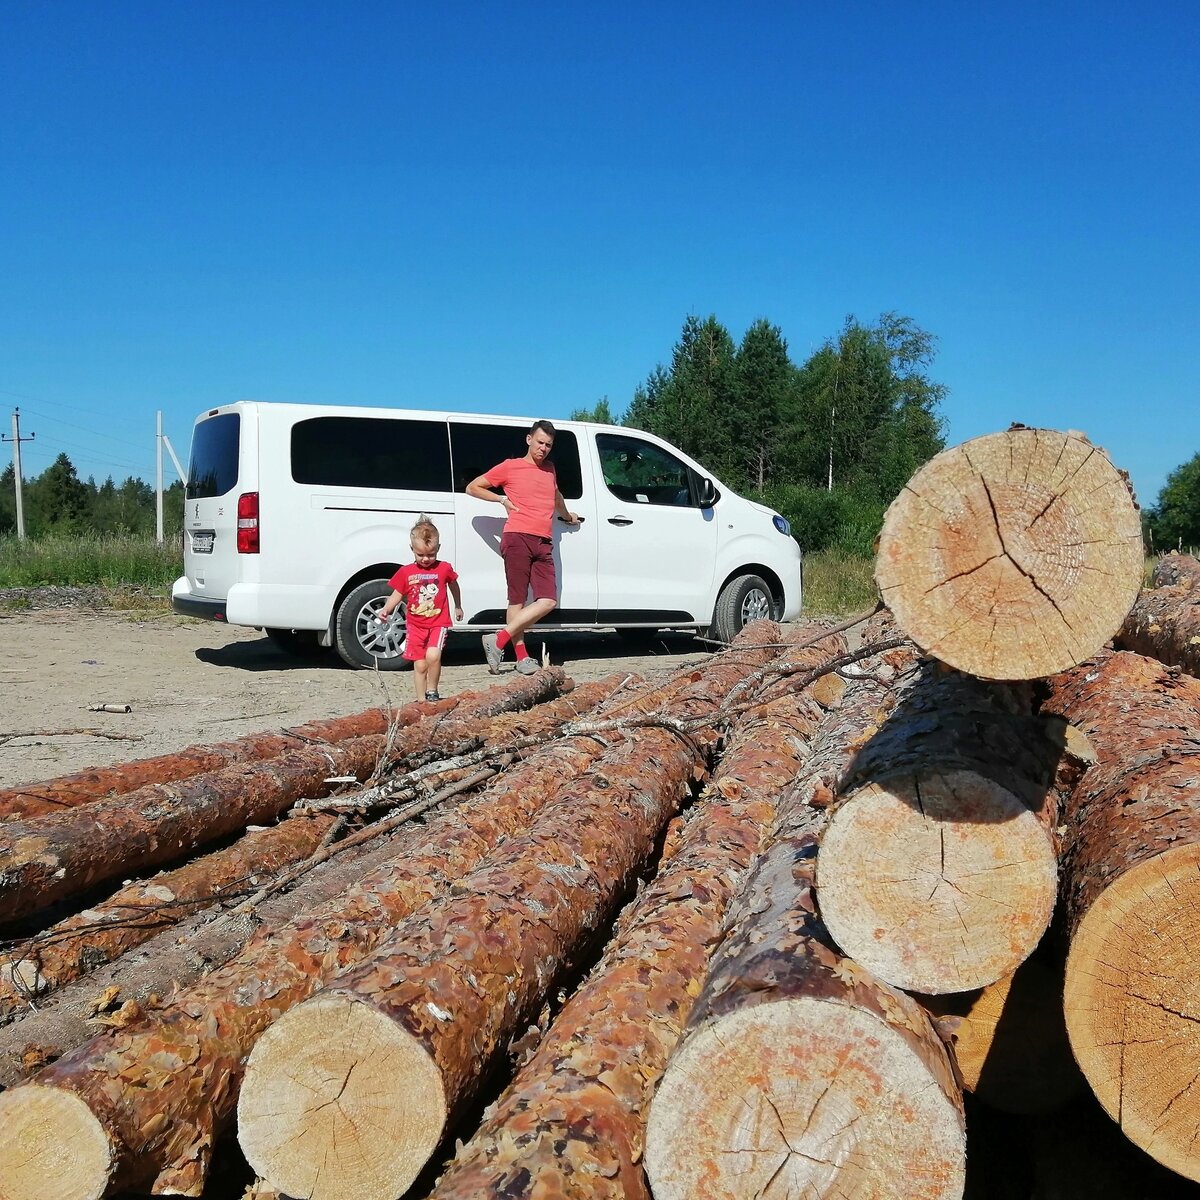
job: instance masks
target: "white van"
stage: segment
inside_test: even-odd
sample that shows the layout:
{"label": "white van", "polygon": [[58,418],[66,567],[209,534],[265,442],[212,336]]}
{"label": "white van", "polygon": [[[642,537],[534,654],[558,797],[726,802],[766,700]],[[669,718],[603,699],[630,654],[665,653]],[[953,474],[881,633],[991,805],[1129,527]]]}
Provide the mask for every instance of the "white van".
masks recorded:
{"label": "white van", "polygon": [[[507,457],[523,456],[532,419],[457,413],[243,401],[212,409],[198,416],[193,435],[184,514],[184,574],[172,587],[175,612],[263,629],[278,646],[298,654],[333,645],[349,665],[395,669],[402,665],[403,625],[377,630],[373,619],[389,593],[388,578],[410,558],[409,529],[424,511],[440,529],[443,556],[459,572],[466,626],[483,633],[505,623],[506,591],[499,545],[504,509],[464,494],[465,485]],[[554,553],[560,588],[559,605],[535,630],[613,628],[634,637],[662,628],[708,630],[727,641],[753,618],[796,618],[801,608],[801,553],[783,517],[728,490],[680,451],[650,434],[622,427],[559,421],[551,459],[567,506],[585,519],[579,526],[556,522]]]}

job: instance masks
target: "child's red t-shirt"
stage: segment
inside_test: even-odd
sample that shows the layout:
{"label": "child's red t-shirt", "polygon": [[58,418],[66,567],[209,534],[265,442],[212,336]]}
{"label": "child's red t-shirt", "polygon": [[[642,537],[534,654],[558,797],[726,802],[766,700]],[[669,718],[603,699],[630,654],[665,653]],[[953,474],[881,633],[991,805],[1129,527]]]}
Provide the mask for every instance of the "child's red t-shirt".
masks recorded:
{"label": "child's red t-shirt", "polygon": [[406,622],[431,627],[452,625],[447,585],[459,578],[450,563],[440,560],[429,566],[423,566],[414,562],[400,568],[389,581],[391,588],[402,593],[406,607]]}

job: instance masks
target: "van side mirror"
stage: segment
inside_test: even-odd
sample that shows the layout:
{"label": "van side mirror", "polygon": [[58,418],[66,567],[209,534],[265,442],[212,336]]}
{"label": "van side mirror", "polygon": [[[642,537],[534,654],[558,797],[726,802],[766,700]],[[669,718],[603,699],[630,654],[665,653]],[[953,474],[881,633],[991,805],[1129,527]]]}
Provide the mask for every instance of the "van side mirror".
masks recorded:
{"label": "van side mirror", "polygon": [[698,492],[698,499],[700,507],[705,508],[712,507],[716,502],[718,498],[717,490],[711,479],[705,478],[701,480]]}

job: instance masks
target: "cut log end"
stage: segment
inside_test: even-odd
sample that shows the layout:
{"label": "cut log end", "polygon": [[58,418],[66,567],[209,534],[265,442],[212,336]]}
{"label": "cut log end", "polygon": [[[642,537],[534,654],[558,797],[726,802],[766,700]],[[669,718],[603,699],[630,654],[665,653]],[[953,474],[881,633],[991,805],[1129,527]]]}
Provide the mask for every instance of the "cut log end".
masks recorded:
{"label": "cut log end", "polygon": [[978,438],[936,456],[917,473],[889,508],[881,535],[876,567],[876,585],[900,626],[925,652],[968,673],[992,679],[1031,679],[1063,671],[1093,654],[1117,631],[1136,598],[1142,577],[1143,557],[1139,515],[1127,483],[1103,452],[1078,435],[1049,430],[1024,429]]}
{"label": "cut log end", "polygon": [[103,1127],[83,1101],[69,1091],[31,1084],[0,1094],[0,1194],[7,1200],[97,1200],[105,1194],[115,1166],[115,1152]]}
{"label": "cut log end", "polygon": [[956,993],[984,986],[1013,971],[1034,949],[1050,921],[1056,897],[1057,864],[1052,841],[1040,819],[1010,791],[974,771],[925,771],[894,776],[862,787],[837,808],[822,838],[817,867],[818,892],[822,918],[839,948],[878,978],[899,987],[930,994]]}
{"label": "cut log end", "polygon": [[888,1196],[898,1200],[939,1200],[962,1195],[965,1170],[965,1133],[960,1112],[903,1036],[873,1015],[838,1003],[807,997],[740,1010],[698,1031],[666,1071],[651,1108],[644,1159],[656,1200],[732,1200],[751,1195],[771,1200],[803,1195]]}
{"label": "cut log end", "polygon": [[1194,934],[1196,912],[1200,910],[1200,846],[1193,844],[1165,852],[1129,870],[1104,891],[1083,918],[1072,939],[1064,991],[1067,1030],[1075,1057],[1103,1107],[1133,1142],[1170,1169],[1190,1179],[1200,1181],[1200,1146],[1196,1138],[1200,1101],[1196,1096],[1196,1064],[1200,1059],[1200,1000],[1195,981],[1200,975],[1200,946]]}
{"label": "cut log end", "polygon": [[284,1194],[319,1200],[392,1200],[408,1188],[434,1151],[442,1135],[447,1113],[441,1078],[423,1045],[387,1017],[363,1002],[332,993],[298,1006],[276,1022],[258,1042],[248,1061],[238,1106],[238,1137],[247,1160],[259,1175]]}

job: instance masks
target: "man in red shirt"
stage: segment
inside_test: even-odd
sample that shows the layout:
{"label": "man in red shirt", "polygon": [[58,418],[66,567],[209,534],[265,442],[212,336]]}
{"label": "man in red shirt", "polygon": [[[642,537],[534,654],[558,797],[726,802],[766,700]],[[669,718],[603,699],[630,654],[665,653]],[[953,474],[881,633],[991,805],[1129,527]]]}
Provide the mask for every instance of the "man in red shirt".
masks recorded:
{"label": "man in red shirt", "polygon": [[[498,674],[506,646],[512,644],[516,658],[516,669],[525,675],[537,671],[537,663],[527,654],[524,639],[527,630],[557,607],[557,586],[552,554],[552,521],[555,513],[569,524],[578,524],[581,518],[568,510],[557,486],[555,468],[548,460],[556,431],[550,421],[536,420],[526,437],[528,451],[524,457],[507,459],[466,485],[467,495],[502,505],[508,514],[501,537],[501,554],[505,567],[508,606],[506,627],[495,634],[484,635],[483,642],[490,673]],[[534,600],[526,604],[531,589]],[[492,490],[502,486],[503,493]]]}

